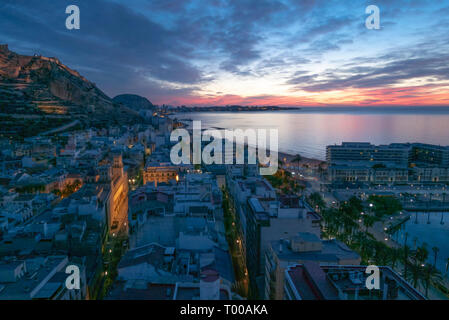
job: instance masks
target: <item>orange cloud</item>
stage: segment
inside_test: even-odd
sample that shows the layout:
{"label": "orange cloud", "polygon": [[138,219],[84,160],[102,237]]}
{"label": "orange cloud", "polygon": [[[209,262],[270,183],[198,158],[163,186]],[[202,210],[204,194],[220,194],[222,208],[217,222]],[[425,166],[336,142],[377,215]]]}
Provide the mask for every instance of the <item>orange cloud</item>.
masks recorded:
{"label": "orange cloud", "polygon": [[438,85],[425,85],[423,86],[417,86],[371,89],[373,88],[361,89],[351,89],[335,91],[328,91],[318,93],[288,96],[284,95],[270,95],[250,96],[246,97],[242,96],[229,94],[225,95],[190,96],[182,97],[164,97],[155,102],[161,104],[197,106],[216,105],[267,105],[290,106],[395,106],[393,105],[402,106],[406,105],[419,106],[424,106],[428,105],[437,106],[449,106],[449,87]]}

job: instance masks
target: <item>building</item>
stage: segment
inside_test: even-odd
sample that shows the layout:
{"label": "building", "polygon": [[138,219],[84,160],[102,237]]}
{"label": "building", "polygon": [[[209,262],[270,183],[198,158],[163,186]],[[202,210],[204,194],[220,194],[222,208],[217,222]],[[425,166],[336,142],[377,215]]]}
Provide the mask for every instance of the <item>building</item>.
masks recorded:
{"label": "building", "polygon": [[370,183],[379,184],[435,183],[443,182],[445,183],[449,182],[449,147],[418,143],[396,143],[388,145],[382,145],[376,146],[369,143],[344,142],[340,145],[335,145],[327,146],[326,153],[326,157],[328,165],[328,180],[332,182]]}
{"label": "building", "polygon": [[384,165],[373,165],[370,163],[361,163],[356,165],[348,164],[330,165],[328,168],[328,179],[333,182],[345,182],[364,183],[387,184],[397,183],[398,184],[406,184],[409,180],[409,168],[388,167]]}
{"label": "building", "polygon": [[413,181],[420,183],[449,183],[449,167],[412,167]]}
{"label": "building", "polygon": [[426,300],[420,293],[389,267],[380,266],[380,288],[369,290],[366,286],[366,278],[370,275],[366,273],[366,266],[355,266],[349,265],[345,266],[333,265],[320,266],[318,263],[306,262],[302,264],[295,264],[288,267],[285,271],[284,295],[283,299],[288,300]]}
{"label": "building", "polygon": [[[84,264],[69,260],[68,256],[35,256],[22,260],[4,260],[0,262],[0,300],[83,300],[87,298],[87,289]],[[80,268],[80,290],[68,289],[66,286],[66,280],[69,275],[65,273],[66,267],[73,264]]]}
{"label": "building", "polygon": [[120,230],[127,233],[128,212],[128,179],[127,172],[124,170],[122,158],[121,154],[113,154],[112,174],[109,185],[110,189],[110,194],[108,200],[107,212],[108,214],[108,230],[114,235]]}
{"label": "building", "polygon": [[417,165],[422,164],[429,164],[434,165],[440,167],[449,167],[449,146],[442,146],[426,144],[418,143],[413,143],[411,153],[411,162]]}
{"label": "building", "polygon": [[326,147],[326,160],[330,165],[339,161],[350,162],[355,162],[368,161],[374,163],[394,163],[401,166],[407,166],[410,159],[411,146],[408,144],[398,144],[382,145],[376,146],[369,143],[361,142],[344,142],[340,145],[331,145]]}
{"label": "building", "polygon": [[272,241],[265,255],[265,287],[264,298],[279,300],[283,299],[283,290],[285,283],[285,271],[291,264],[302,264],[308,262],[314,262],[323,265],[359,265],[361,260],[360,256],[341,242],[336,240],[322,240],[315,234],[305,232],[301,232],[293,237]]}
{"label": "building", "polygon": [[198,249],[192,248],[188,249],[177,247],[164,247],[154,242],[128,251],[118,265],[118,278],[107,298],[110,299],[189,300],[228,300],[232,299],[231,287],[234,281],[234,277],[231,260],[228,252],[214,246],[211,250],[202,248]]}
{"label": "building", "polygon": [[170,163],[153,163],[148,164],[145,168],[143,176],[143,183],[146,184],[150,182],[154,182],[156,186],[159,183],[167,183],[172,180],[176,180],[180,177],[178,176],[179,172],[179,167],[175,166]]}
{"label": "building", "polygon": [[245,229],[243,243],[245,250],[247,267],[249,271],[250,279],[257,284],[259,292],[263,292],[265,284],[264,280],[265,258],[265,254],[269,247],[271,242],[284,237],[290,237],[300,232],[307,232],[314,235],[319,236],[320,232],[320,228],[317,224],[313,224],[311,217],[307,214],[308,210],[298,198],[287,207],[282,202],[276,201],[266,201],[253,197],[248,200],[248,207],[246,211],[245,221],[240,222]]}

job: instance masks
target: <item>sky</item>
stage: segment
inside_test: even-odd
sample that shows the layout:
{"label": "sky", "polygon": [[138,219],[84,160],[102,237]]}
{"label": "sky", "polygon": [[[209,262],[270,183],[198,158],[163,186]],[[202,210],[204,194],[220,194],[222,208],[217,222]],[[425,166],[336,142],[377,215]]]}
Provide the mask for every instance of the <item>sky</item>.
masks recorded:
{"label": "sky", "polygon": [[[127,93],[138,94],[147,98],[155,104],[182,105],[216,105],[351,106],[449,105],[449,2],[445,0],[337,0],[132,0],[0,0],[0,43],[7,43],[11,51],[30,55],[35,53],[58,58],[69,67],[78,71],[110,96]],[[80,30],[69,30],[65,27],[66,7],[72,3],[80,7]],[[367,16],[365,10],[368,5],[377,5],[380,10],[380,30],[366,29],[365,22]]]}

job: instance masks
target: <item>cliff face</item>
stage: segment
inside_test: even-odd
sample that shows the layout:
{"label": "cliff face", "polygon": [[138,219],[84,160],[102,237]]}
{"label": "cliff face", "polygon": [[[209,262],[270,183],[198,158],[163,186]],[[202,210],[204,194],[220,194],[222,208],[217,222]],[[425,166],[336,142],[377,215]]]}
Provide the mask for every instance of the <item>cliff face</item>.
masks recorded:
{"label": "cliff face", "polygon": [[58,59],[39,56],[26,56],[17,54],[9,50],[7,45],[0,45],[0,99],[1,113],[14,114],[56,114],[84,118],[88,122],[98,122],[107,123],[108,119],[123,123],[137,116],[129,109],[115,103],[91,82],[75,71],[62,64]]}

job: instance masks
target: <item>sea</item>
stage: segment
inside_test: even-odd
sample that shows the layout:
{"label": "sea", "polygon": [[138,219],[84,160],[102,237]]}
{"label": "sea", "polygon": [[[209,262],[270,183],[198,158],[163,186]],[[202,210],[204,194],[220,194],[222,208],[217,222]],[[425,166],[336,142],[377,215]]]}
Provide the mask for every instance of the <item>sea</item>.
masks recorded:
{"label": "sea", "polygon": [[449,145],[449,108],[441,107],[367,107],[363,108],[347,107],[310,107],[297,110],[272,111],[268,112],[209,112],[179,113],[174,116],[179,120],[201,120],[203,128],[208,128],[245,129],[249,128],[258,129],[278,129],[279,139],[279,151],[294,154],[300,154],[305,157],[325,160],[325,151],[327,145],[339,144],[343,142],[369,142],[375,144],[386,144],[400,142],[418,142],[442,145]]}
{"label": "sea", "polygon": [[[325,160],[326,146],[346,142],[369,142],[376,145],[383,144],[411,142],[417,142],[449,146],[449,107],[417,107],[409,106],[407,107],[309,107],[298,110],[291,110],[260,112],[211,112],[177,113],[174,117],[187,123],[191,120],[200,120],[202,128],[239,129],[278,129],[279,139],[279,151],[321,160]],[[437,258],[437,266],[440,271],[447,276],[447,264],[449,256],[449,213],[420,213],[413,213],[412,219],[405,223],[393,238],[403,245],[405,232],[409,234],[407,244],[412,247],[426,243],[429,251],[429,262],[433,263],[433,253],[431,248],[435,246],[440,249]]]}

